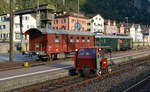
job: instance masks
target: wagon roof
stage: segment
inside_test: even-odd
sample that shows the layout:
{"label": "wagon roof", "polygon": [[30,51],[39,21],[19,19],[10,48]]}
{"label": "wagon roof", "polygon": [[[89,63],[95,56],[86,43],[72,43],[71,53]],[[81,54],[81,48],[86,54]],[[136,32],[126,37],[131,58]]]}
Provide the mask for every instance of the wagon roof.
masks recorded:
{"label": "wagon roof", "polygon": [[36,30],[42,33],[43,34],[49,33],[62,34],[73,34],[78,35],[76,34],[81,35],[94,35],[94,33],[86,32],[81,32],[73,31],[59,30],[50,29],[46,29],[42,28],[44,29],[34,28],[32,28],[28,30],[24,33],[27,34],[30,32],[28,31]]}
{"label": "wagon roof", "polygon": [[132,37],[128,36],[121,36],[109,35],[95,35],[95,38],[114,38],[127,39],[134,39]]}

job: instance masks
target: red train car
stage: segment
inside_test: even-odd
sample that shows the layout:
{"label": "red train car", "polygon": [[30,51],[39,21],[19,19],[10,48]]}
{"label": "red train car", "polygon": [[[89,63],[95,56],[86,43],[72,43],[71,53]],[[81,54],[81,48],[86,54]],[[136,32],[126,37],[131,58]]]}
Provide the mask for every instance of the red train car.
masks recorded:
{"label": "red train car", "polygon": [[85,75],[89,75],[91,73],[97,73],[97,75],[101,75],[103,73],[111,72],[111,68],[109,64],[108,65],[108,60],[106,56],[105,55],[105,51],[109,51],[110,53],[110,63],[111,61],[111,50],[112,50],[110,46],[97,46],[93,47],[83,47],[78,49],[78,52],[77,50],[74,56],[74,68],[70,69],[69,72],[70,75],[74,75],[79,74],[83,76]]}
{"label": "red train car", "polygon": [[25,35],[29,35],[29,50],[32,51],[39,51],[47,54],[50,58],[57,57],[57,55],[61,53],[65,53],[72,52],[81,47],[85,47],[94,46],[94,34],[89,32],[80,32],[72,31],[58,30],[44,29],[40,29],[32,28],[28,30],[25,33]]}

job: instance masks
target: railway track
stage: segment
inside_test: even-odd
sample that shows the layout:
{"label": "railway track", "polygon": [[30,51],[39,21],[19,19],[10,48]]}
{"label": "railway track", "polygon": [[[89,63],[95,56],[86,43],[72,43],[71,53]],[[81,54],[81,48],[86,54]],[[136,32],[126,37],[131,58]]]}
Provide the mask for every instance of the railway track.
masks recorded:
{"label": "railway track", "polygon": [[[24,67],[24,62],[17,62],[17,63],[6,63],[6,64],[0,64],[0,73],[1,71],[13,70],[13,69],[21,69],[21,68],[26,68]],[[40,66],[40,65],[46,65],[46,64],[55,64],[55,63],[64,62],[64,59],[55,60],[51,62],[42,62],[42,61],[29,61],[29,67]],[[65,59],[65,61],[73,60],[73,58],[67,58],[67,59]],[[62,60],[63,60],[63,61]]]}
{"label": "railway track", "polygon": [[[147,58],[143,58],[145,59],[140,62],[139,61],[137,62],[132,62],[120,65],[120,66],[113,66],[113,68],[117,68],[119,69],[115,69],[110,73],[104,74],[100,76],[97,76],[93,75],[87,78],[85,78],[78,76],[72,76],[66,77],[63,79],[64,78],[57,80],[51,81],[44,83],[40,83],[42,84],[35,85],[31,87],[27,87],[19,89],[16,89],[15,92],[38,92],[36,91],[41,92],[61,92],[71,89],[71,88],[79,86],[90,82],[95,80],[102,79],[107,77],[112,76],[118,73],[129,70],[135,67],[146,63],[150,63],[150,61],[148,60],[148,56]],[[125,66],[123,68],[119,68],[117,67],[121,67],[121,66]],[[65,79],[68,78],[67,80]]]}
{"label": "railway track", "polygon": [[[13,63],[6,63],[0,64],[0,72],[3,71],[11,70],[15,69],[19,69],[24,68],[24,62],[17,62]],[[73,58],[65,58],[67,59],[62,59],[51,61],[53,62],[49,62],[35,61],[29,61],[29,67],[36,66],[44,65],[49,64],[53,64],[65,61],[73,60]],[[125,52],[123,53],[128,53],[132,52],[132,50],[129,50],[125,51],[113,51],[113,53],[114,55],[120,53]],[[142,50],[145,51],[150,49],[145,49],[147,50]],[[135,53],[137,52],[136,50]],[[120,63],[119,65],[121,65]]]}
{"label": "railway track", "polygon": [[[144,79],[142,81],[138,82],[127,89],[126,90],[124,90],[124,92],[140,92],[143,91],[143,92],[149,92],[150,91],[150,88],[149,88],[150,86],[148,88],[143,88],[143,86],[149,85],[150,84],[150,76],[147,77]],[[142,89],[142,90],[141,89]],[[140,90],[141,90],[141,91]]]}

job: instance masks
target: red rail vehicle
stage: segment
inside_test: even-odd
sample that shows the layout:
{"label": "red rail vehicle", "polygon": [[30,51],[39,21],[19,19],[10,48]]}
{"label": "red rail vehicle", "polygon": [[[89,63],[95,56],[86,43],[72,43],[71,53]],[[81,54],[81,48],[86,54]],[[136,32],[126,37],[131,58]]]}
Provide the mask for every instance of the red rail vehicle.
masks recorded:
{"label": "red rail vehicle", "polygon": [[94,47],[83,47],[78,50],[75,54],[74,59],[74,68],[69,70],[70,75],[74,75],[78,73],[81,75],[86,75],[92,73],[97,73],[99,75],[103,74],[101,73],[111,72],[111,68],[110,67],[108,64],[108,60],[104,53],[105,51],[109,51],[110,53],[110,62],[111,60],[111,47],[109,46],[98,46]]}
{"label": "red rail vehicle", "polygon": [[60,57],[64,58],[66,53],[72,52],[81,47],[85,47],[94,46],[94,34],[89,32],[77,32],[73,31],[57,30],[43,29],[31,28],[25,32],[25,35],[29,35],[29,50],[32,51],[37,52],[41,52],[43,53],[38,56],[41,58],[43,58],[48,56],[48,59],[53,59],[59,56]]}

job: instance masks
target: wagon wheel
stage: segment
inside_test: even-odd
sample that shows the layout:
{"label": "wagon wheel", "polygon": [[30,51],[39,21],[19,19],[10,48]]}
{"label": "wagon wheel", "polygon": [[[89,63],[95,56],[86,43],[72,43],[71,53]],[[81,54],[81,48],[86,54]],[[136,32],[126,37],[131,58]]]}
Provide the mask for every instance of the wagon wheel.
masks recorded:
{"label": "wagon wheel", "polygon": [[88,66],[84,66],[83,69],[83,73],[85,77],[88,77],[90,73],[90,68]]}
{"label": "wagon wheel", "polygon": [[83,71],[83,69],[79,69],[77,72],[77,74],[80,74],[78,75],[83,77],[84,76]]}
{"label": "wagon wheel", "polygon": [[70,69],[69,70],[69,75],[73,76],[76,75],[77,75],[76,69],[74,68]]}
{"label": "wagon wheel", "polygon": [[96,73],[99,77],[100,76],[102,75],[102,71],[101,70],[97,70]]}

